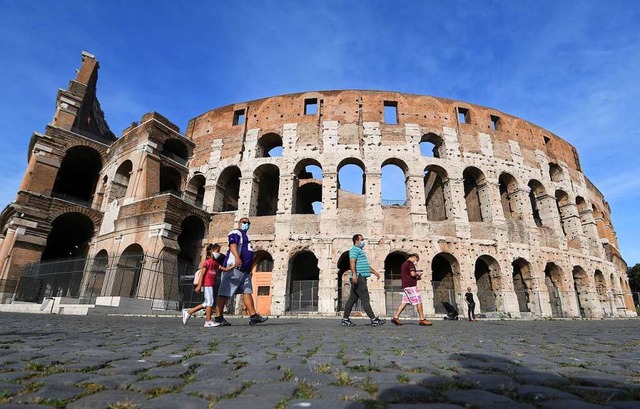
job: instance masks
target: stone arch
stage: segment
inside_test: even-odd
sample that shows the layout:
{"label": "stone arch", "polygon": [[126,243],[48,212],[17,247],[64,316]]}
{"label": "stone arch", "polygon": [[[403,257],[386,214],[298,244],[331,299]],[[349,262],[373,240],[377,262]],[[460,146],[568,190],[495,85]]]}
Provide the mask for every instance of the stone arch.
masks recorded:
{"label": "stone arch", "polygon": [[444,141],[442,137],[434,133],[427,133],[422,136],[419,143],[420,147],[420,152],[422,156],[430,156],[436,158],[441,158],[445,156],[446,147]]}
{"label": "stone arch", "polygon": [[568,234],[569,227],[567,223],[567,218],[570,216],[567,210],[566,206],[570,204],[569,195],[564,191],[559,189],[555,191],[556,202],[556,206],[561,223],[562,230],[565,236],[569,235]]}
{"label": "stone arch", "polygon": [[109,269],[109,256],[106,249],[99,250],[91,261],[91,263],[85,275],[83,289],[81,296],[86,303],[93,304],[96,298],[102,294],[103,287],[108,267]]}
{"label": "stone arch", "polygon": [[477,289],[477,295],[481,312],[497,312],[501,302],[498,298],[502,296],[501,292],[502,286],[500,271],[500,266],[496,259],[488,255],[482,255],[476,259],[474,273]]}
{"label": "stone arch", "polygon": [[171,166],[161,166],[159,174],[159,193],[172,193],[180,196],[181,191],[182,181],[182,176],[180,171],[175,168]]}
{"label": "stone arch", "polygon": [[186,164],[189,157],[189,150],[186,144],[180,140],[175,138],[171,138],[166,140],[163,144],[160,154],[181,164],[184,165]]}
{"label": "stone arch", "polygon": [[338,259],[336,266],[337,268],[337,286],[338,290],[337,303],[337,311],[343,311],[350,292],[351,285],[349,281],[350,271],[349,251],[347,250],[342,253]]}
{"label": "stone arch", "polygon": [[385,258],[384,263],[384,283],[386,307],[386,314],[389,315],[394,313],[395,309],[400,303],[402,298],[401,275],[401,266],[406,261],[410,254],[401,250],[391,251]]}
{"label": "stone arch", "polygon": [[542,220],[541,213],[541,209],[543,205],[543,201],[547,195],[543,185],[537,180],[533,179],[529,181],[528,186],[530,188],[529,195],[529,199],[531,207],[532,214],[535,224],[539,227],[543,226],[547,222]]}
{"label": "stone arch", "polygon": [[[352,207],[363,208],[365,204],[366,182],[366,169],[365,165],[360,159],[354,158],[345,158],[337,165],[338,182],[337,207]],[[360,183],[355,182],[360,179]],[[353,179],[353,183],[349,182]]]}
{"label": "stone arch", "polygon": [[177,239],[179,250],[177,257],[179,275],[190,275],[199,267],[202,256],[203,240],[206,232],[205,223],[200,217],[191,214],[183,219],[180,226],[180,233]]}
{"label": "stone arch", "polygon": [[455,257],[449,253],[441,252],[434,256],[431,263],[434,310],[437,313],[443,314],[447,312],[442,305],[442,302],[448,302],[454,306],[458,305],[456,294],[460,292],[460,285],[459,281],[460,269],[459,263]]}
{"label": "stone arch", "polygon": [[[409,206],[409,199],[407,181],[409,169],[403,160],[396,158],[388,158],[382,162],[380,170],[381,174],[381,206]],[[404,189],[399,188],[400,184],[404,184]]]}
{"label": "stone arch", "polygon": [[242,176],[240,169],[236,166],[229,166],[223,170],[217,180],[214,201],[213,211],[218,212],[234,211],[238,210],[238,205],[240,193],[240,180]]}
{"label": "stone arch", "polygon": [[449,195],[449,181],[447,171],[442,167],[435,165],[428,165],[424,171],[425,204],[427,216],[427,220],[432,221],[443,221],[448,219],[450,215],[449,204],[447,198]]}
{"label": "stone arch", "polygon": [[131,160],[125,160],[119,165],[113,178],[111,182],[111,186],[109,196],[109,202],[123,198],[126,196],[129,184],[133,169],[133,165]]}
{"label": "stone arch", "polygon": [[314,312],[318,311],[318,289],[320,271],[318,267],[318,259],[312,251],[308,250],[303,250],[294,254],[289,260],[287,301],[288,311],[305,312]]}
{"label": "stone arch", "polygon": [[282,136],[276,133],[266,133],[259,138],[256,144],[256,157],[259,158],[274,157],[278,157],[282,156],[283,145],[283,141]]}
{"label": "stone arch", "polygon": [[254,171],[249,212],[249,216],[270,216],[277,214],[278,204],[280,173],[280,169],[275,164],[264,164],[257,167]]}
{"label": "stone arch", "polygon": [[140,281],[142,274],[144,259],[144,252],[140,244],[134,243],[125,248],[118,260],[112,288],[112,296],[133,297],[138,297]]}
{"label": "stone arch", "polygon": [[563,279],[563,273],[559,266],[552,262],[548,262],[544,270],[545,274],[545,280],[552,317],[563,317],[562,292],[564,290]]}
{"label": "stone arch", "polygon": [[499,177],[499,188],[502,207],[505,218],[512,219],[520,219],[519,209],[516,198],[516,193],[518,189],[518,184],[516,179],[510,173],[503,172]]}
{"label": "stone arch", "polygon": [[594,273],[594,281],[597,295],[600,307],[607,316],[613,316],[613,309],[609,301],[607,284],[603,272],[598,269],[596,269]]}
{"label": "stone arch", "polygon": [[196,173],[189,181],[186,188],[185,193],[185,200],[199,207],[202,207],[204,200],[206,180],[205,176],[201,173]]}
{"label": "stone arch", "polygon": [[594,316],[594,312],[595,306],[592,297],[591,285],[588,275],[581,266],[574,266],[572,272],[575,296],[579,315],[583,317],[590,316],[590,317]]}
{"label": "stone arch", "polygon": [[487,182],[484,173],[479,169],[475,167],[467,167],[463,172],[464,194],[468,218],[469,222],[482,222],[490,219],[491,206],[489,193],[487,190]]}
{"label": "stone arch", "polygon": [[321,212],[322,208],[323,184],[323,173],[322,165],[315,159],[307,158],[298,162],[294,168],[294,190],[292,195],[293,201],[292,209],[294,214],[317,214]]}
{"label": "stone arch", "polygon": [[102,165],[102,158],[99,152],[92,148],[87,146],[75,146],[67,150],[57,173],[52,192],[52,196],[80,203],[84,205],[88,205],[92,202]]}
{"label": "stone arch", "polygon": [[554,182],[561,182],[563,178],[563,171],[561,167],[557,164],[552,162],[549,162],[549,173],[550,179]]}
{"label": "stone arch", "polygon": [[[536,305],[536,300],[533,293],[539,291],[533,277],[531,264],[523,258],[518,258],[512,262],[513,271],[512,275],[514,290],[518,301],[519,311],[522,313],[529,313],[534,311],[533,305]],[[539,312],[539,306],[537,312]]]}
{"label": "stone arch", "polygon": [[89,248],[89,244],[94,235],[95,229],[95,224],[93,220],[85,214],[81,212],[69,211],[56,216],[53,214],[50,216],[55,217],[52,222],[52,228],[47,237],[46,245],[41,257],[41,261],[71,258],[86,258]]}

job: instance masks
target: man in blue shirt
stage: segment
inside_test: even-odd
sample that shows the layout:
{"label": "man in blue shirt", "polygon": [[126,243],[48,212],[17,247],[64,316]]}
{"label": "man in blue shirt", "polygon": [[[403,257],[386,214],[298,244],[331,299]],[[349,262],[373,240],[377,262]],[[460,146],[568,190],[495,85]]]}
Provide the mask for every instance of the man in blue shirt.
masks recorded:
{"label": "man in blue shirt", "polygon": [[247,233],[251,224],[249,218],[243,217],[238,224],[238,228],[231,231],[228,236],[229,249],[227,252],[224,263],[224,267],[234,267],[232,270],[222,273],[218,293],[218,297],[216,303],[216,316],[214,319],[213,326],[227,326],[232,325],[223,318],[223,309],[228,299],[238,293],[242,293],[244,303],[250,316],[249,324],[253,325],[265,322],[269,318],[260,316],[255,309],[252,294],[253,290],[251,280],[251,272],[253,260],[253,249]]}
{"label": "man in blue shirt", "polygon": [[367,279],[373,273],[379,279],[381,278],[380,274],[370,266],[366,254],[363,249],[366,243],[362,234],[357,234],[352,237],[353,245],[349,253],[350,268],[351,274],[350,281],[351,287],[350,294],[345,306],[345,309],[341,323],[342,326],[352,327],[356,325],[349,318],[352,308],[359,298],[366,313],[371,320],[371,325],[375,327],[383,324],[387,321],[380,318],[374,314],[370,304],[369,294],[367,284]]}

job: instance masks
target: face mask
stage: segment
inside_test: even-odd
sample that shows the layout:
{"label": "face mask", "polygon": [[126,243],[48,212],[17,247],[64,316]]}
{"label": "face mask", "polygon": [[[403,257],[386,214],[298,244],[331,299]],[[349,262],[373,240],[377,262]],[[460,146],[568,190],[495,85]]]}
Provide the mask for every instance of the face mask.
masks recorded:
{"label": "face mask", "polygon": [[248,231],[250,227],[250,223],[242,223],[241,228],[244,232]]}
{"label": "face mask", "polygon": [[219,252],[216,252],[212,253],[213,260],[214,259],[215,259],[219,258],[220,254]]}
{"label": "face mask", "polygon": [[366,240],[362,240],[360,243],[360,248],[364,248],[366,244]]}

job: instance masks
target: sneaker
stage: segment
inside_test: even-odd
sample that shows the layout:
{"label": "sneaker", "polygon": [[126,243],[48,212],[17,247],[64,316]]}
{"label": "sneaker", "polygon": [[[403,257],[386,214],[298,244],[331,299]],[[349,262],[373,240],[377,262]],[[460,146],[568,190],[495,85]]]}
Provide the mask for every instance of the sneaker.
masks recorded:
{"label": "sneaker", "polygon": [[215,318],[212,322],[212,326],[214,327],[223,326],[231,326],[231,322],[230,324],[226,319],[222,318],[220,320],[216,319]]}
{"label": "sneaker", "polygon": [[356,324],[352,322],[349,318],[343,318],[341,322],[341,325],[347,327],[352,327],[356,326]]}
{"label": "sneaker", "polygon": [[215,326],[213,321],[207,321],[204,323],[204,327],[213,327]]}
{"label": "sneaker", "polygon": [[188,321],[191,317],[191,316],[188,311],[188,310],[184,309],[186,310],[182,310],[182,321],[184,325],[186,325]]}
{"label": "sneaker", "polygon": [[371,320],[371,326],[376,327],[384,324],[387,321],[384,319],[380,319],[379,316],[376,316],[375,318]]}
{"label": "sneaker", "polygon": [[391,321],[394,325],[399,325],[397,326],[403,325],[400,321],[399,319],[394,317]]}
{"label": "sneaker", "polygon": [[420,326],[430,326],[433,324],[430,321],[426,320],[420,320],[419,323]]}
{"label": "sneaker", "polygon": [[254,325],[263,323],[267,321],[268,319],[268,317],[263,317],[258,314],[256,314],[252,317],[250,317],[249,322],[250,325]]}

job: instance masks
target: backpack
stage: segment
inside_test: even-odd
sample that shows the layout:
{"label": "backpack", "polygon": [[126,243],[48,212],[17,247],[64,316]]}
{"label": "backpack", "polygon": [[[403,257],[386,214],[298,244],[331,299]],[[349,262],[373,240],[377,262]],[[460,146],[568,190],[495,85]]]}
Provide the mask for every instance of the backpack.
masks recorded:
{"label": "backpack", "polygon": [[202,275],[202,269],[197,269],[194,275],[193,285],[196,286],[200,284],[200,280]]}

